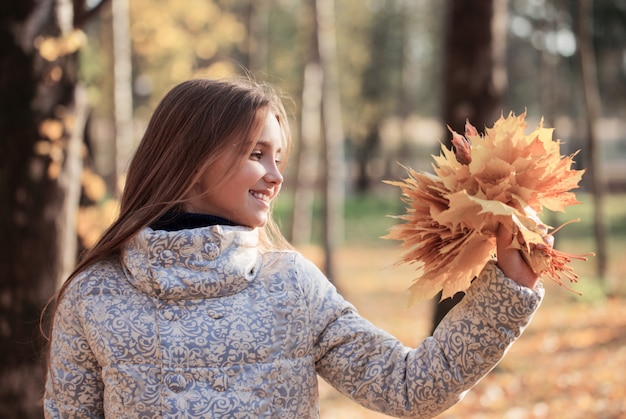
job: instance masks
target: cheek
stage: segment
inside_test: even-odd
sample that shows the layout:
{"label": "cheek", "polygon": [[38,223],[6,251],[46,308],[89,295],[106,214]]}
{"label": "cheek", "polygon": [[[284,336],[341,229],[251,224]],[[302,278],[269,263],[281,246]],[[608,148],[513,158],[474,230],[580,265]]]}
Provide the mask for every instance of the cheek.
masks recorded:
{"label": "cheek", "polygon": [[255,185],[259,180],[263,178],[264,171],[261,167],[253,165],[245,165],[244,167],[240,168],[239,175],[240,182],[247,184],[251,187]]}
{"label": "cheek", "polygon": [[232,166],[224,162],[229,160],[222,161],[220,160],[209,166],[199,180],[200,187],[202,187],[204,191],[214,191],[228,189],[228,185],[233,177],[236,176],[237,171],[232,172]]}

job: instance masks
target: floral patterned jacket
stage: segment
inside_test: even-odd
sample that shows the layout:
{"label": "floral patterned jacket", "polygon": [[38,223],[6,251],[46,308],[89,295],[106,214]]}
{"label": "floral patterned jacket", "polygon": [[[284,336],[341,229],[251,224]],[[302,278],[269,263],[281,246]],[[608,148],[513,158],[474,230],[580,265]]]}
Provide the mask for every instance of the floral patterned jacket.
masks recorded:
{"label": "floral patterned jacket", "polygon": [[101,262],[80,274],[68,288],[55,317],[44,403],[46,417],[169,418],[319,418],[318,375],[360,404],[392,416],[428,418],[451,406],[498,362],[529,321],[542,299],[543,291],[524,288],[504,277],[494,263],[489,263],[458,306],[444,320],[434,334],[415,349],[403,346],[399,341],[362,318],[313,264],[295,251],[259,252],[257,231],[239,227],[215,226],[170,232],[145,228],[127,247],[120,260]]}

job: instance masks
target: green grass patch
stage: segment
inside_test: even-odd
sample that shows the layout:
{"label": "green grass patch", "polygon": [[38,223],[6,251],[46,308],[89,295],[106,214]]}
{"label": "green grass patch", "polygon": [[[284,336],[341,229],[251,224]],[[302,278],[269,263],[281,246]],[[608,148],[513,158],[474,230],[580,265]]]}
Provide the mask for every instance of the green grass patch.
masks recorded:
{"label": "green grass patch", "polygon": [[[379,193],[367,195],[351,195],[345,198],[343,215],[344,231],[343,244],[349,246],[353,245],[364,246],[383,246],[396,245],[399,243],[379,238],[388,233],[389,228],[400,221],[388,216],[397,215],[404,213],[404,207],[398,194],[393,191],[385,194]],[[293,197],[288,194],[281,195],[274,206],[274,216],[284,233],[288,236],[291,220],[291,213],[293,206]],[[313,223],[312,240],[313,244],[320,244],[322,240],[322,233],[323,225],[321,201],[317,199],[314,204],[313,211]]]}

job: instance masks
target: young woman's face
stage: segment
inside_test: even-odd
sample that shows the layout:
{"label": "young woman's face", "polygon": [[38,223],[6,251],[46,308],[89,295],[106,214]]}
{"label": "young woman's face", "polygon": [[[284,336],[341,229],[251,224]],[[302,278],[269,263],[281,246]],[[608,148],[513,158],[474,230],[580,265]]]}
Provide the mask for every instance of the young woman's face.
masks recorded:
{"label": "young woman's face", "polygon": [[[264,226],[268,220],[271,201],[278,195],[283,181],[283,177],[279,169],[282,143],[281,131],[276,116],[270,112],[266,119],[262,130],[250,155],[246,157],[239,168],[234,172],[232,176],[215,189],[216,183],[230,167],[231,159],[224,159],[209,167],[192,190],[185,210],[189,212],[207,214],[221,217],[229,220],[237,224],[254,228]],[[206,196],[206,191],[213,191]]]}

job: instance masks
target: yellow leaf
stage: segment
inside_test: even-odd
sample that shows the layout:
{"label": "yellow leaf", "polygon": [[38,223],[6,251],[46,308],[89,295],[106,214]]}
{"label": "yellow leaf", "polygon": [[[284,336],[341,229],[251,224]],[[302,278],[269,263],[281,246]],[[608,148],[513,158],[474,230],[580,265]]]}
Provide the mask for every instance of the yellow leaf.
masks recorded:
{"label": "yellow leaf", "polygon": [[543,128],[543,121],[529,135],[525,134],[526,125],[525,113],[517,117],[512,113],[507,117],[500,117],[492,128],[487,128],[483,136],[467,121],[464,136],[451,130],[456,153],[442,146],[440,155],[434,157],[434,174],[407,169],[409,177],[399,182],[386,182],[401,188],[407,207],[405,215],[395,217],[405,222],[393,226],[384,238],[402,241],[403,250],[399,263],[415,263],[419,268],[419,275],[411,286],[412,300],[430,297],[443,290],[443,299],[467,288],[472,278],[477,275],[495,251],[495,234],[499,225],[503,224],[513,231],[517,231],[519,240],[512,243],[524,254],[533,270],[563,285],[562,276],[574,282],[577,277],[567,265],[572,258],[583,259],[585,255],[568,255],[546,246],[544,240],[545,228],[537,216],[544,207],[552,210],[563,211],[568,205],[579,204],[571,190],[578,187],[584,170],[571,170],[574,155],[566,157],[560,156],[560,142],[552,140],[553,129]]}
{"label": "yellow leaf", "polygon": [[35,47],[38,49],[41,56],[48,61],[54,61],[58,58],[64,56],[74,53],[87,43],[87,36],[82,30],[76,29],[71,32],[61,37],[55,37],[37,38],[35,42]]}
{"label": "yellow leaf", "polygon": [[39,131],[40,135],[54,141],[61,139],[64,132],[63,122],[55,119],[47,119],[42,121],[39,127]]}
{"label": "yellow leaf", "polygon": [[85,194],[89,199],[95,202],[98,202],[104,198],[106,194],[107,190],[106,184],[102,178],[98,175],[89,169],[85,168],[82,173],[81,178],[82,187]]}

